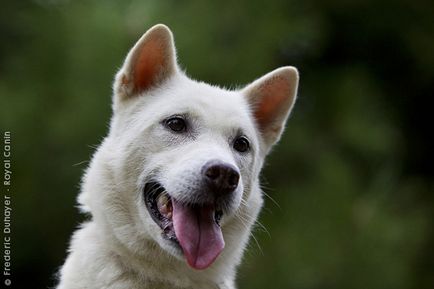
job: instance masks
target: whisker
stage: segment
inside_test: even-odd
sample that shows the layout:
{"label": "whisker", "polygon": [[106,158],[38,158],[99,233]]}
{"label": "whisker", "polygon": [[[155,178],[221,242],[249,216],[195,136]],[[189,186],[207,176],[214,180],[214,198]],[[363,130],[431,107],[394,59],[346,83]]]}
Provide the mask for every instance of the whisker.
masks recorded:
{"label": "whisker", "polygon": [[259,243],[259,242],[252,232],[249,228],[247,224],[244,222],[246,221],[241,215],[237,214],[234,215],[239,219],[241,223],[249,233],[249,234],[255,242],[258,248],[261,253],[261,255],[264,255],[264,253]]}
{"label": "whisker", "polygon": [[73,166],[77,166],[87,163],[89,163],[89,160],[86,160],[79,162],[72,165]]}
{"label": "whisker", "polygon": [[265,196],[269,199],[281,210],[281,208],[279,204],[268,194],[264,191],[261,192],[265,195],[263,196]]}

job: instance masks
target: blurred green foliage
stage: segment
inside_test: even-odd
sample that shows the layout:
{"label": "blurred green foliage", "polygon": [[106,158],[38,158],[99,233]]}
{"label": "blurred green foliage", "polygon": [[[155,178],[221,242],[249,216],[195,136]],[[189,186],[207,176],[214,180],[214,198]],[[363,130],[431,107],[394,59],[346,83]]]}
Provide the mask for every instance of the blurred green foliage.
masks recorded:
{"label": "blurred green foliage", "polygon": [[0,14],[0,110],[1,128],[12,132],[13,158],[13,281],[16,288],[46,288],[55,284],[55,272],[63,262],[70,234],[83,218],[74,207],[81,175],[95,147],[106,134],[110,113],[111,81],[129,48],[153,24],[164,23],[170,26],[175,35],[180,64],[194,78],[230,87],[242,85],[279,66],[295,65],[302,74],[299,99],[282,140],[268,160],[263,176],[265,192],[269,195],[255,234],[257,240],[251,242],[238,278],[239,288],[356,289],[423,289],[434,288],[434,227],[432,106],[426,103],[434,90],[434,3],[430,1],[386,1],[244,0],[235,2],[187,0],[169,1],[69,1],[65,0],[9,1],[2,0]]}

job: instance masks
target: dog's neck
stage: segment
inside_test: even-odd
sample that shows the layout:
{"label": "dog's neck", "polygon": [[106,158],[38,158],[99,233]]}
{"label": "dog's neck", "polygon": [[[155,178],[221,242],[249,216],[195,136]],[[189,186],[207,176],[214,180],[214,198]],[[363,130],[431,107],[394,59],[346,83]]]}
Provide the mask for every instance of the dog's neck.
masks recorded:
{"label": "dog's neck", "polygon": [[[143,240],[143,246],[147,249],[140,252],[132,252],[123,242],[119,241],[108,226],[99,224],[95,226],[89,223],[90,229],[103,244],[106,249],[101,254],[106,255],[108,260],[112,260],[110,266],[119,267],[124,272],[128,272],[128,278],[135,280],[137,284],[146,284],[144,288],[173,289],[197,288],[204,289],[230,289],[234,288],[234,275],[227,272],[233,272],[233,269],[229,270],[227,268],[234,268],[238,264],[220,264],[220,262],[216,262],[213,267],[203,271],[197,271],[187,266],[184,260],[179,260],[165,252],[153,239]],[[226,270],[222,269],[226,266]]]}

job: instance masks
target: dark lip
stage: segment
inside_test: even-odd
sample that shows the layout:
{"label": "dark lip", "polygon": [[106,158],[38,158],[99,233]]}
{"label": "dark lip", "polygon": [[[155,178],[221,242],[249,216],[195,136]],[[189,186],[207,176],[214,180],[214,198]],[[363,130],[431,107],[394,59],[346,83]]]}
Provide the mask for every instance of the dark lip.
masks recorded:
{"label": "dark lip", "polygon": [[162,194],[167,194],[170,199],[170,196],[166,192],[165,188],[158,182],[154,181],[151,181],[145,184],[144,191],[144,197],[145,203],[149,213],[154,221],[162,230],[162,237],[175,243],[179,246],[179,242],[175,234],[173,226],[173,221],[168,219],[161,214],[158,209],[157,204],[157,198]]}
{"label": "dark lip", "polygon": [[[179,247],[179,242],[176,236],[173,225],[173,221],[168,219],[159,212],[157,204],[157,198],[162,194],[166,194],[171,201],[172,199],[170,195],[169,195],[164,187],[157,181],[153,180],[146,183],[143,191],[144,193],[144,201],[148,211],[154,221],[162,230],[162,237],[173,242]],[[216,210],[215,215],[215,221],[219,226],[223,214],[223,210]],[[193,206],[199,206],[199,204],[194,204]]]}

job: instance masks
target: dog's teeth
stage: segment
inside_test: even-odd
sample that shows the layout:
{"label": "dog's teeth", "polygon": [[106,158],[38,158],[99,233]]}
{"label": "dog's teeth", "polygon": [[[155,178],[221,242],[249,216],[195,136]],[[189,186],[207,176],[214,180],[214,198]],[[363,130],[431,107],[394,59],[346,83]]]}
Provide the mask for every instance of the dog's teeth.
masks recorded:
{"label": "dog's teeth", "polygon": [[160,205],[167,204],[169,200],[167,195],[163,193],[158,196],[158,201],[157,199],[158,205]]}
{"label": "dog's teeth", "polygon": [[157,204],[158,208],[161,213],[165,213],[166,209],[167,211],[168,198],[166,194],[162,194],[158,197],[157,202]]}
{"label": "dog's teeth", "polygon": [[157,206],[160,213],[164,216],[169,219],[172,217],[172,208],[171,203],[169,198],[166,194],[162,194],[158,197],[157,202]]}

